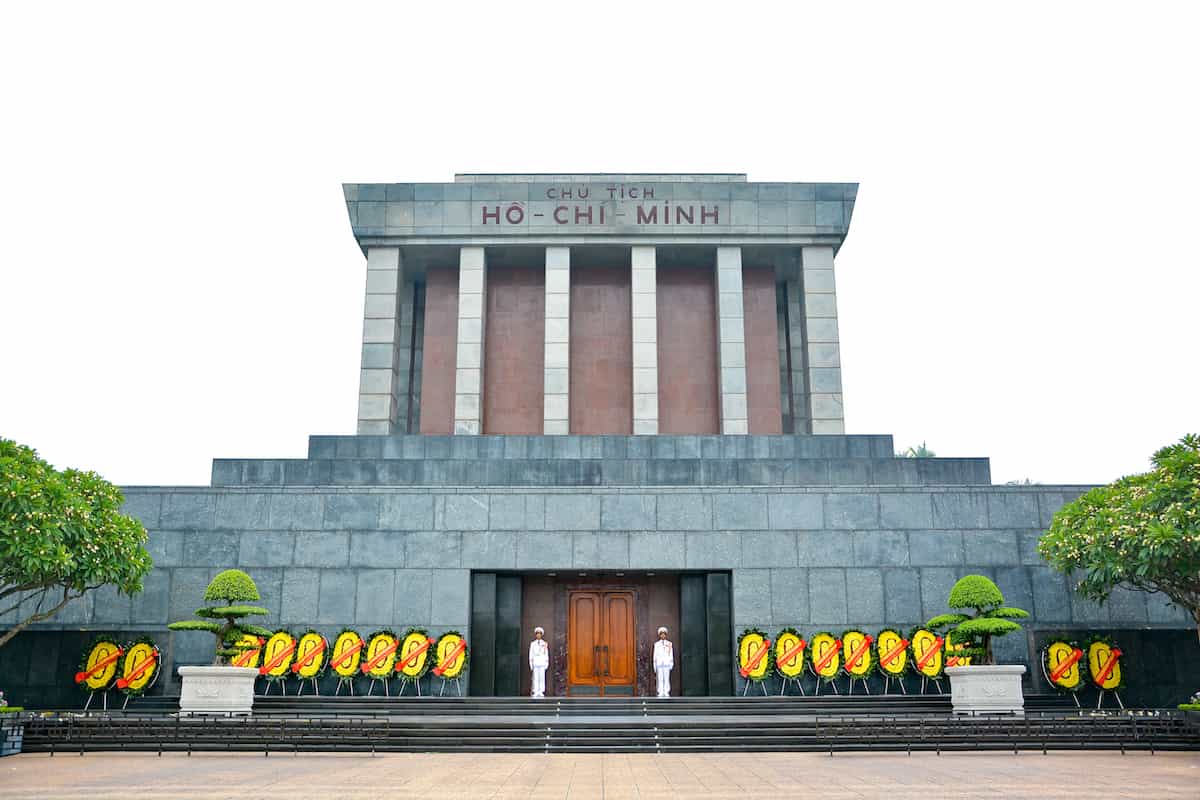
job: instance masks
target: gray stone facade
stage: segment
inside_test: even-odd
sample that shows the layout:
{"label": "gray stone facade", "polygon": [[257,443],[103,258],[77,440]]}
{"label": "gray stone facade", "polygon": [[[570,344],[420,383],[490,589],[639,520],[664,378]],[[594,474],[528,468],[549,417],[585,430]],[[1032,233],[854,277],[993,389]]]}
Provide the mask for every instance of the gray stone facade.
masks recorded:
{"label": "gray stone facade", "polygon": [[[206,583],[220,570],[234,565],[252,573],[270,612],[266,626],[315,627],[331,635],[343,627],[426,627],[435,634],[454,628],[469,635],[471,571],[731,571],[734,631],[753,625],[772,632],[790,624],[804,631],[913,626],[942,611],[950,587],[959,576],[974,572],[995,578],[1011,604],[1031,611],[1027,637],[1001,639],[999,654],[1005,660],[1031,664],[1033,639],[1039,630],[1186,629],[1189,618],[1157,597],[1128,591],[1101,608],[1074,597],[1068,579],[1050,570],[1036,554],[1035,543],[1057,509],[1085,486],[988,486],[985,459],[964,461],[939,477],[936,460],[882,458],[891,437],[778,437],[312,437],[308,465],[356,465],[349,477],[371,465],[376,477],[395,464],[461,464],[479,485],[352,485],[333,477],[316,486],[286,482],[288,461],[226,461],[215,464],[215,477],[241,476],[240,484],[206,488],[128,487],[125,510],[146,524],[155,565],[142,594],[130,600],[105,591],[91,595],[39,630],[152,631],[166,647],[171,666],[204,662],[211,651],[209,636],[165,631],[167,621],[187,618],[199,603]],[[708,463],[750,477],[761,463],[823,464],[810,475],[852,475],[859,483],[777,484],[748,480],[721,484],[597,486],[516,485],[514,473],[491,473],[490,464],[543,464],[547,474],[592,460],[587,455],[614,462]],[[477,448],[452,457],[459,441]],[[968,481],[979,460],[985,472]]]}

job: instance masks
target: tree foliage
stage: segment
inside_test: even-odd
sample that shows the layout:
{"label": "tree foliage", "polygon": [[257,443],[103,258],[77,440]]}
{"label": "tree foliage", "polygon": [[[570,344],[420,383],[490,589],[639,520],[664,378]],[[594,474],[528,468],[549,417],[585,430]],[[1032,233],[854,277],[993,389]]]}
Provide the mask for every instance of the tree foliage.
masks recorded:
{"label": "tree foliage", "polygon": [[255,584],[249,575],[240,570],[230,569],[220,573],[209,583],[204,596],[204,601],[216,604],[197,609],[195,615],[202,619],[173,622],[167,626],[172,631],[206,631],[214,634],[216,638],[214,665],[226,664],[230,659],[255,646],[247,643],[247,637],[271,637],[272,631],[242,621],[245,617],[269,614],[268,610],[259,606],[249,605],[245,601],[257,601],[261,599]]}
{"label": "tree foliage", "polygon": [[[1022,629],[1012,619],[1028,617],[1028,613],[1022,609],[1005,607],[1003,594],[993,581],[982,575],[967,575],[956,582],[949,594],[947,605],[958,612],[935,616],[925,624],[929,629],[935,631],[949,629],[949,643],[965,645],[957,654],[976,660],[983,664],[994,664],[991,641],[995,637],[1002,636]],[[972,610],[973,614],[961,613]]]}
{"label": "tree foliage", "polygon": [[932,458],[936,457],[936,453],[927,447],[923,440],[920,445],[915,447],[911,446],[904,450],[897,453],[897,457],[910,458]]}
{"label": "tree foliage", "polygon": [[111,584],[124,594],[140,593],[143,579],[153,564],[145,546],[148,535],[140,522],[119,512],[124,499],[119,489],[95,473],[70,469],[59,471],[37,456],[34,449],[0,438],[0,618],[15,612],[15,622],[0,637],[0,647],[32,623],[49,619],[71,601],[100,586]]}
{"label": "tree foliage", "polygon": [[1038,551],[1054,568],[1077,578],[1076,591],[1084,597],[1103,604],[1117,586],[1148,592],[1160,592],[1191,614],[1200,634],[1200,436],[1191,434],[1153,454],[1151,472],[1125,477],[1109,485],[1092,490],[1060,509],[1038,544]]}

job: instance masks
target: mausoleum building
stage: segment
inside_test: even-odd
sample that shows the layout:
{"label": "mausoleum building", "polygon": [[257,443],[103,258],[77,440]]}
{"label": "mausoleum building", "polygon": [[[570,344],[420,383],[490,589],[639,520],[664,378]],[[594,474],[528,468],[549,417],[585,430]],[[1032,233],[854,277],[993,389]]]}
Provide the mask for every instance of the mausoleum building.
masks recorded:
{"label": "mausoleum building", "polygon": [[364,256],[365,296],[356,435],[312,435],[305,459],[216,459],[208,487],[126,487],[127,510],[145,522],[156,567],[135,599],[100,591],[14,640],[0,654],[10,698],[70,705],[76,691],[68,682],[82,645],[97,631],[158,637],[167,669],[157,691],[178,692],[174,668],[207,661],[212,637],[166,630],[167,621],[189,618],[214,574],[231,566],[249,571],[264,594],[268,628],[317,629],[331,638],[343,629],[461,631],[472,647],[467,682],[471,695],[516,695],[530,691],[525,654],[534,626],[544,626],[551,653],[547,695],[647,696],[655,692],[650,658],[657,627],[668,626],[678,652],[675,695],[728,695],[742,690],[734,646],[740,630],[909,630],[944,610],[949,587],[965,573],[989,575],[1012,604],[1032,612],[1024,633],[997,642],[1001,659],[1028,665],[1027,691],[1048,691],[1037,656],[1047,638],[1104,632],[1119,638],[1126,654],[1130,701],[1157,704],[1182,696],[1196,661],[1175,653],[1195,644],[1189,618],[1158,596],[1121,591],[1103,608],[1084,601],[1039,558],[1034,545],[1055,511],[1087,486],[994,486],[987,458],[899,458],[891,435],[846,434],[835,275],[856,202],[857,184],[751,182],[743,174],[469,174],[443,184],[345,184],[349,223]]}

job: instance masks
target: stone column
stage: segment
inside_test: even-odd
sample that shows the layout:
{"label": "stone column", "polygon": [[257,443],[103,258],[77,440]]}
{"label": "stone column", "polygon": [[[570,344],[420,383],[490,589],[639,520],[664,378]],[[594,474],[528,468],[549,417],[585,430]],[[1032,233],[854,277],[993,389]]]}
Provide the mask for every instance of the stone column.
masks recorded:
{"label": "stone column", "polygon": [[658,434],[657,308],[656,287],[656,248],[652,246],[634,246],[632,250],[631,289],[633,369],[633,434]]}
{"label": "stone column", "polygon": [[807,347],[806,374],[812,434],[841,434],[845,432],[835,285],[833,247],[825,246],[803,246],[802,251],[804,321]]}
{"label": "stone column", "polygon": [[401,341],[401,308],[399,292],[404,283],[401,253],[398,247],[376,247],[368,249],[357,430],[360,435],[396,433],[398,422],[398,375]]}
{"label": "stone column", "polygon": [[717,247],[716,273],[718,326],[718,361],[720,381],[721,434],[748,434],[745,340],[741,247]]}
{"label": "stone column", "polygon": [[461,247],[460,252],[457,342],[456,353],[454,434],[480,434],[482,430],[483,357],[486,299],[486,260],[484,247]]}
{"label": "stone column", "polygon": [[569,421],[570,284],[570,247],[547,247],[545,253],[544,387],[544,413],[543,434],[570,434]]}

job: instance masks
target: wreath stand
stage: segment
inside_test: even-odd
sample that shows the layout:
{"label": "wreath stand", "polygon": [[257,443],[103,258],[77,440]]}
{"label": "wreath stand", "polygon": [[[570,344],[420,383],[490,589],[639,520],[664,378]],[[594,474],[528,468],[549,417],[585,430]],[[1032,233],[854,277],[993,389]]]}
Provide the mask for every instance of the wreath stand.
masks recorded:
{"label": "wreath stand", "polygon": [[941,683],[942,677],[938,677],[930,678],[923,675],[921,685],[921,694],[923,695],[927,693],[927,684],[930,680],[934,683],[938,694],[940,695],[944,694]]}
{"label": "wreath stand", "polygon": [[398,692],[397,697],[403,696],[406,688],[410,683],[414,685],[417,698],[421,696],[420,682],[420,678],[410,678],[402,674],[400,688]]}
{"label": "wreath stand", "polygon": [[[1100,710],[1107,690],[1100,689],[1096,709]],[[1116,700],[1120,709],[1125,711],[1125,707],[1119,695],[1115,690],[1110,692]],[[1076,701],[1078,705],[1078,700],[1076,700]]]}
{"label": "wreath stand", "polygon": [[310,682],[313,690],[313,695],[319,696],[319,690],[317,677],[315,676],[309,679],[300,678],[296,696],[300,696],[301,695],[306,682]]}
{"label": "wreath stand", "polygon": [[348,688],[348,696],[354,697],[353,687],[354,683],[352,674],[351,676],[340,676],[335,688],[335,696],[339,695],[344,684]]}
{"label": "wreath stand", "polygon": [[[1041,658],[1041,668],[1045,679],[1048,685],[1052,687],[1056,687],[1056,685],[1051,679],[1046,669],[1045,658]],[[1069,692],[1078,710],[1081,706],[1078,696],[1078,690]],[[1101,695],[1103,695],[1103,691],[1101,691]]]}
{"label": "wreath stand", "polygon": [[261,696],[269,696],[271,693],[271,688],[274,684],[278,684],[280,688],[279,694],[286,695],[286,690],[284,686],[284,678],[274,679],[268,677],[266,680],[266,685]]}
{"label": "wreath stand", "polygon": [[[890,684],[892,677],[886,670],[882,670],[884,674],[883,689],[883,694],[885,695],[889,694]],[[894,678],[901,689],[901,694],[906,695],[907,693],[902,676],[898,675]]]}
{"label": "wreath stand", "polygon": [[742,694],[743,697],[747,696],[752,683],[759,685],[763,696],[767,696],[767,691],[765,685],[765,680],[757,681],[746,677]]}
{"label": "wreath stand", "polygon": [[782,677],[780,696],[785,696],[789,683],[794,684],[799,693],[800,696],[807,696],[802,683],[800,674],[794,677],[789,677],[785,675],[781,675],[781,679]]}
{"label": "wreath stand", "polygon": [[[109,689],[98,690],[102,697],[103,709],[106,713],[108,709],[107,698]],[[94,697],[97,691],[90,692],[87,700],[83,708],[83,712],[87,712]]]}
{"label": "wreath stand", "polygon": [[819,696],[821,685],[824,682],[831,686],[834,694],[836,695],[840,695],[835,680],[825,681],[823,679],[820,675],[816,675],[817,679],[814,696]]}
{"label": "wreath stand", "polygon": [[461,676],[449,679],[442,678],[438,697],[443,696],[448,683],[454,683],[457,692],[457,696],[462,697],[461,678]]}
{"label": "wreath stand", "polygon": [[[148,684],[140,690],[139,694],[143,694],[155,685],[161,673],[160,664],[156,664],[154,674]],[[126,692],[124,703],[121,705],[123,713],[126,709],[130,700],[134,695]],[[155,661],[158,661],[158,656],[156,650]]]}
{"label": "wreath stand", "polygon": [[866,695],[870,695],[869,688],[866,676],[860,677],[849,676],[848,689],[847,696],[852,695],[854,687],[856,681],[861,683],[864,691]]}
{"label": "wreath stand", "polygon": [[385,693],[385,697],[390,697],[390,691],[389,681],[388,677],[376,678],[373,677],[369,686],[367,694],[365,696],[371,696],[376,683],[382,681]]}

